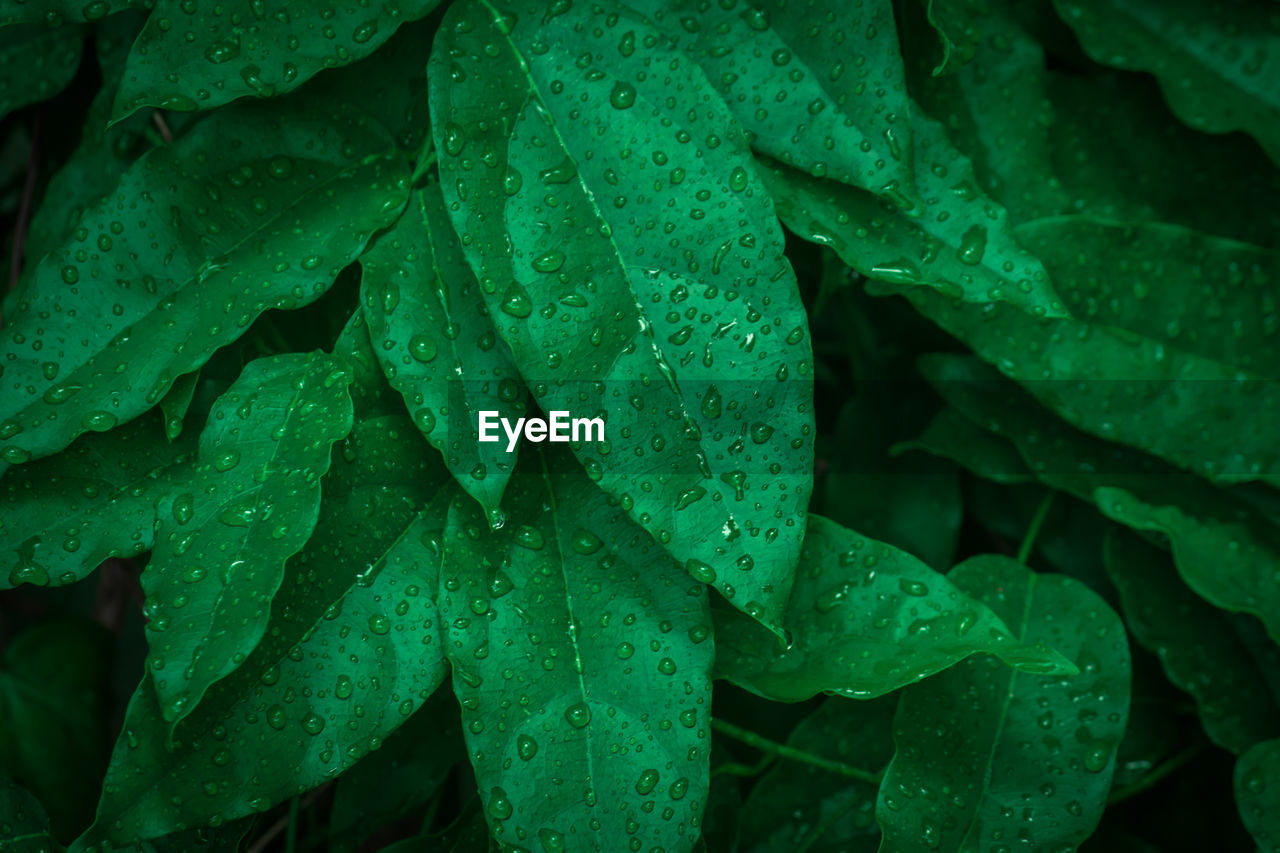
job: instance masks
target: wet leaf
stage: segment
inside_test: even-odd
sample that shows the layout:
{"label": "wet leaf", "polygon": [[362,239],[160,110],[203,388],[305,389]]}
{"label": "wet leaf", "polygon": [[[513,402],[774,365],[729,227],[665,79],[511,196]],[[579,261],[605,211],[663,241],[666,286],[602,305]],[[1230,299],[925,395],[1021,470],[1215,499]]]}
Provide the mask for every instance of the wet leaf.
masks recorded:
{"label": "wet leaf", "polygon": [[0,27],[0,119],[26,105],[49,99],[58,94],[72,80],[80,61],[85,32],[78,26],[51,28],[37,24]]}
{"label": "wet leaf", "polygon": [[347,6],[325,2],[293,4],[270,10],[251,0],[212,3],[189,0],[157,0],[147,22],[131,50],[113,111],[113,120],[121,120],[145,105],[180,111],[211,109],[243,97],[267,98],[292,91],[323,69],[343,66],[367,56],[385,43],[402,23],[427,15],[439,0],[412,0],[383,7]]}
{"label": "wet leaf", "polygon": [[215,823],[255,814],[338,775],[383,743],[431,694],[445,677],[435,603],[440,538],[448,497],[447,476],[404,415],[363,421],[333,453],[333,465],[326,477],[317,532],[301,554],[290,560],[261,643],[233,673],[212,685],[201,703],[172,729],[163,717],[153,678],[145,678],[130,703],[123,734],[117,741],[95,824],[80,841],[86,846],[107,841],[117,845],[163,836],[187,826]]}
{"label": "wet leaf", "polygon": [[608,496],[593,485],[565,452],[533,453],[527,447],[523,466],[508,485],[506,526],[491,532],[480,509],[465,497],[451,505],[441,581],[441,620],[477,784],[493,836],[502,844],[537,838],[546,849],[607,850],[623,837],[635,838],[644,849],[688,850],[694,842],[708,790],[712,640],[707,588],[693,579]]}
{"label": "wet leaf", "polygon": [[757,694],[778,701],[800,701],[824,692],[865,699],[883,695],[932,675],[974,654],[995,655],[1011,667],[1035,673],[1061,674],[1073,672],[1075,666],[1037,636],[1027,643],[1018,639],[992,609],[910,555],[815,515],[810,518],[809,529],[784,623],[790,633],[786,647],[745,618],[729,611],[717,614],[717,674]]}
{"label": "wet leaf", "polygon": [[1273,851],[1280,847],[1280,792],[1280,740],[1272,740],[1258,744],[1242,756],[1237,765],[1235,775],[1235,791],[1241,818],[1261,851]]}
{"label": "wet leaf", "polygon": [[[173,145],[151,151],[126,172],[112,197],[89,208],[68,240],[40,263],[6,323],[0,354],[5,360],[0,414],[0,459],[12,464],[57,452],[86,431],[103,431],[154,406],[178,377],[202,365],[218,347],[236,339],[263,310],[304,306],[324,293],[343,266],[355,258],[372,231],[394,220],[406,196],[406,168],[384,133],[347,115],[310,111],[302,101],[269,105],[252,104],[215,114]],[[81,311],[97,320],[84,326]]]}
{"label": "wet leaf", "polygon": [[[541,408],[604,418],[605,441],[571,445],[590,475],[699,579],[714,585],[738,607],[776,628],[799,550],[812,472],[812,373],[807,324],[769,200],[756,176],[741,132],[705,75],[660,35],[620,7],[599,28],[589,23],[584,5],[541,19],[528,2],[489,4],[466,0],[449,8],[429,68],[433,127],[446,203],[497,328]],[[470,105],[480,102],[496,106],[481,121]],[[667,118],[674,110],[687,117],[678,125]]]}
{"label": "wet leaf", "polygon": [[251,362],[228,392],[217,399],[200,439],[195,463],[186,476],[175,479],[156,511],[155,548],[141,582],[147,596],[148,665],[164,718],[173,724],[192,712],[210,686],[240,665],[257,645],[266,629],[271,603],[285,575],[285,561],[304,547],[313,531],[321,501],[320,480],[329,467],[331,445],[347,436],[353,423],[346,373],[328,356],[296,354]]}
{"label": "wet leaf", "polygon": [[981,850],[1015,837],[1034,849],[1073,848],[1088,837],[1101,818],[1115,765],[1116,749],[1125,728],[1129,702],[1129,652],[1123,625],[1111,609],[1083,585],[1065,576],[1034,574],[1010,559],[994,555],[973,557],[947,575],[956,586],[987,604],[1009,624],[1018,642],[1051,644],[1079,667],[1078,674],[1036,675],[1009,668],[988,657],[975,657],[903,692],[894,722],[895,753],[881,788],[877,810],[886,849]]}
{"label": "wet leaf", "polygon": [[38,800],[21,786],[6,778],[0,778],[0,844],[7,853],[52,853],[59,848],[50,830],[48,818]]}
{"label": "wet leaf", "polygon": [[[438,183],[432,182],[412,196],[408,209],[394,227],[379,237],[361,258],[361,289],[363,309],[373,341],[373,349],[390,384],[400,393],[416,425],[439,452],[462,487],[496,518],[502,494],[515,465],[515,453],[508,451],[508,439],[496,425],[496,418],[507,418],[513,423],[525,413],[526,393],[506,342],[498,337],[475,278],[469,269],[446,212]],[[480,412],[494,418],[498,441],[480,442]]]}

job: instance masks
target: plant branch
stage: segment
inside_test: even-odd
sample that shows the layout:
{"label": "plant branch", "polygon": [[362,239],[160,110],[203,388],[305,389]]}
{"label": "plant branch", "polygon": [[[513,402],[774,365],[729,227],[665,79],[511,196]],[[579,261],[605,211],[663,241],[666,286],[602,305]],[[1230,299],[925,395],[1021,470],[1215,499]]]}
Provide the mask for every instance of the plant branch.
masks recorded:
{"label": "plant branch", "polygon": [[1016,559],[1019,564],[1025,565],[1029,557],[1035,541],[1051,507],[1056,493],[1053,489],[1048,489],[1031,520],[1018,551]]}
{"label": "plant branch", "polygon": [[834,761],[766,738],[756,733],[739,727],[719,719],[713,719],[712,724],[713,730],[744,743],[758,750],[783,758],[803,763],[856,780],[878,785],[883,777],[885,771],[869,772],[838,761]]}
{"label": "plant branch", "polygon": [[1112,805],[1123,802],[1149,789],[1182,767],[1198,755],[1206,746],[1202,740],[1185,748],[1131,784],[1112,791],[1108,797],[1107,804]]}
{"label": "plant branch", "polygon": [[36,185],[39,162],[41,127],[41,119],[38,113],[33,122],[32,134],[24,184],[13,240],[10,274],[8,289],[12,290],[16,287],[22,270],[27,232]]}

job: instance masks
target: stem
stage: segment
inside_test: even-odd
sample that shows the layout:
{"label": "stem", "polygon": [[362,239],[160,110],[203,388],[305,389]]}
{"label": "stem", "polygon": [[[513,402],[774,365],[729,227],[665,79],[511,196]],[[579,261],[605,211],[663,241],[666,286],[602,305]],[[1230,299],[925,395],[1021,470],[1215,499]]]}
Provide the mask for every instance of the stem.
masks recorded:
{"label": "stem", "polygon": [[1033,547],[1041,527],[1053,503],[1055,491],[1050,488],[1046,493],[1030,522],[1029,526],[1019,548],[1016,559],[1019,564],[1025,565]]}
{"label": "stem", "polygon": [[164,143],[172,143],[173,136],[171,131],[164,119],[160,111],[156,110],[152,115],[152,119],[159,131]]}
{"label": "stem", "polygon": [[436,151],[428,139],[426,146],[427,150],[419,157],[414,169],[411,180],[411,186],[416,185],[418,181],[437,160],[437,155]]}
{"label": "stem", "polygon": [[712,728],[720,733],[749,745],[758,750],[783,758],[803,763],[847,777],[868,783],[878,785],[883,777],[883,771],[874,773],[853,767],[842,762],[834,761],[768,739],[756,733],[739,727],[719,719],[713,719]]}
{"label": "stem", "polygon": [[729,762],[721,765],[714,769],[711,774],[713,778],[718,775],[729,775],[745,777],[756,777],[765,770],[776,760],[777,756],[771,753],[764,753],[759,761],[754,765],[750,766],[735,762]]}
{"label": "stem", "polygon": [[36,184],[39,161],[41,126],[40,115],[34,119],[25,179],[13,240],[10,274],[8,289],[13,290],[17,285],[22,268],[27,232]]}
{"label": "stem", "polygon": [[1112,791],[1107,800],[1107,804],[1111,805],[1125,801],[1149,789],[1196,757],[1205,747],[1204,742],[1198,742],[1185,748],[1164,762],[1153,769],[1134,783]]}

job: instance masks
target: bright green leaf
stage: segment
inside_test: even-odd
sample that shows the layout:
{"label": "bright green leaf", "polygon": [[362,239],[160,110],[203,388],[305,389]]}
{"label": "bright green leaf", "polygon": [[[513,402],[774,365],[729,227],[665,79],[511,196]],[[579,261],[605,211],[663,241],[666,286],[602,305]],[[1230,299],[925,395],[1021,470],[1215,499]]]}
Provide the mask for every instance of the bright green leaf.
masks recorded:
{"label": "bright green leaf", "polygon": [[813,514],[784,623],[791,634],[786,648],[773,636],[731,610],[717,615],[717,674],[761,696],[778,701],[801,701],[823,692],[864,699],[883,695],[929,676],[979,652],[994,655],[1012,667],[1032,673],[1060,674],[1074,672],[1074,665],[1036,637],[1029,642],[1019,641],[992,609],[910,555]]}
{"label": "bright green leaf", "polygon": [[1007,557],[987,555],[971,558],[947,575],[958,588],[986,603],[1011,626],[1018,642],[1050,644],[1079,666],[1079,674],[1046,676],[1021,673],[989,658],[973,658],[903,692],[894,723],[895,754],[881,788],[876,814],[884,834],[883,850],[988,850],[1017,838],[1031,850],[1073,849],[1088,837],[1102,816],[1128,711],[1130,687],[1129,652],[1124,627],[1112,610],[1082,584],[1060,575],[1036,575]]}
{"label": "bright green leaf", "polygon": [[405,213],[394,227],[379,237],[362,257],[361,297],[375,352],[389,383],[400,393],[416,425],[439,452],[462,487],[496,518],[503,490],[515,465],[516,454],[507,450],[507,439],[499,428],[499,442],[479,442],[479,412],[487,411],[514,422],[525,413],[526,394],[506,343],[497,336],[476,279],[470,271],[445,210],[438,182],[415,192]]}
{"label": "bright green leaf", "polygon": [[441,620],[446,626],[445,641],[477,783],[494,836],[508,845],[536,838],[547,850],[614,850],[618,839],[632,837],[645,849],[687,850],[693,845],[708,791],[712,645],[707,589],[695,581],[607,495],[584,476],[568,453],[529,454],[507,487],[507,524],[491,533],[481,510],[467,497],[451,506],[441,581]]}
{"label": "bright green leaf", "polygon": [[[737,607],[776,627],[798,555],[812,472],[812,374],[806,320],[771,205],[754,172],[743,135],[701,70],[621,6],[603,20],[582,5],[548,18],[536,4],[461,0],[446,15],[429,67],[433,124],[446,203],[498,329],[542,409],[605,419],[605,441],[573,445],[588,472],[699,579],[716,585]],[[493,104],[492,112],[477,113],[476,103]]]}
{"label": "bright green leaf", "polygon": [[200,438],[195,464],[188,475],[175,481],[158,507],[154,551],[141,580],[147,596],[148,664],[164,718],[174,724],[192,711],[211,684],[232,672],[255,648],[266,629],[271,603],[284,577],[284,562],[303,547],[313,531],[321,500],[319,480],[329,468],[331,446],[351,432],[352,415],[347,376],[333,359],[321,354],[296,354],[255,361],[246,366],[240,378],[215,404]]}

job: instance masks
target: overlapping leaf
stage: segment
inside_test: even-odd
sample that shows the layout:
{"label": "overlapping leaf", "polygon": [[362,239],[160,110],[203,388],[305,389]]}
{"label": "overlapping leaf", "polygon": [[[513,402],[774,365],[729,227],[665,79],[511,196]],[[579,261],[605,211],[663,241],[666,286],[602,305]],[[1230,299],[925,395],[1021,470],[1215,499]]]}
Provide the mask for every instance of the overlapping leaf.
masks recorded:
{"label": "overlapping leaf", "polygon": [[51,28],[38,24],[0,27],[0,118],[21,107],[53,97],[72,80],[80,61],[85,32],[78,26]]}
{"label": "overlapping leaf", "polygon": [[432,121],[446,202],[491,314],[541,408],[604,418],[606,441],[573,445],[588,472],[701,581],[711,582],[737,606],[776,627],[799,549],[812,471],[811,353],[805,318],[771,205],[754,172],[743,135],[703,73],[663,37],[619,6],[603,16],[579,4],[545,16],[539,4],[465,1],[452,6],[437,37],[430,65]]}
{"label": "overlapping leaf", "polygon": [[188,826],[217,823],[258,812],[334,777],[376,748],[423,703],[445,676],[435,603],[439,539],[444,520],[447,475],[404,415],[357,423],[353,434],[334,450],[316,534],[301,554],[290,561],[261,643],[231,675],[213,685],[199,705],[174,728],[170,739],[152,679],[146,677],[129,705],[124,731],[116,745],[96,823],[80,841],[85,846],[106,841],[119,845],[162,836]]}
{"label": "overlapping leaf", "polygon": [[717,615],[717,674],[759,695],[779,701],[800,701],[824,692],[865,699],[880,696],[933,674],[979,652],[996,656],[1011,667],[1032,673],[1059,674],[1074,672],[1074,665],[1037,638],[1022,643],[991,608],[912,556],[815,515],[809,520],[809,529],[784,623],[790,633],[785,649],[776,638],[733,611]]}
{"label": "overlapping leaf", "polygon": [[612,850],[629,837],[646,849],[688,850],[694,843],[708,791],[712,645],[708,592],[582,473],[567,453],[527,454],[508,488],[506,526],[490,532],[483,513],[467,498],[451,506],[441,583],[441,620],[446,625],[445,644],[479,790],[494,837],[504,844],[538,843],[556,851]]}
{"label": "overlapping leaf", "polygon": [[144,105],[182,111],[214,108],[241,97],[265,98],[290,92],[323,69],[343,66],[369,55],[388,40],[402,23],[427,15],[439,0],[409,0],[377,6],[340,4],[321,0],[298,0],[269,9],[250,0],[225,0],[221,2],[194,2],[190,0],[157,0],[145,27],[132,47],[113,111],[113,119],[120,120]]}
{"label": "overlapping leaf", "polygon": [[1256,745],[1239,760],[1235,774],[1235,791],[1241,818],[1261,851],[1274,851],[1280,844],[1280,740],[1271,740]]}
{"label": "overlapping leaf", "polygon": [[40,24],[52,27],[96,21],[109,15],[131,8],[142,8],[146,6],[145,0],[58,0],[0,0],[0,26],[7,27],[14,24]]}
{"label": "overlapping leaf", "polygon": [[407,171],[386,133],[348,113],[328,114],[296,99],[265,107],[256,103],[217,113],[174,144],[150,152],[126,172],[112,197],[89,208],[68,240],[39,264],[7,322],[0,354],[5,360],[0,408],[0,459],[13,464],[61,450],[82,432],[105,430],[154,406],[177,377],[199,367],[216,348],[237,338],[263,310],[303,306],[325,292],[341,268],[357,256],[372,231],[394,220],[406,197]]}
{"label": "overlapping leaf", "polygon": [[457,480],[495,519],[505,486],[515,466],[516,454],[508,450],[508,439],[499,429],[499,442],[480,442],[479,415],[483,410],[514,422],[524,414],[526,395],[507,344],[497,336],[479,286],[468,267],[444,206],[438,182],[415,192],[409,206],[394,228],[383,234],[361,258],[363,310],[380,364],[390,384],[401,394],[417,426],[442,455]]}
{"label": "overlapping leaf", "polygon": [[1107,570],[1120,593],[1128,628],[1136,640],[1158,655],[1170,681],[1194,696],[1205,730],[1213,741],[1239,755],[1262,740],[1280,736],[1280,652],[1257,627],[1249,632],[1249,625],[1205,603],[1178,579],[1168,553],[1143,542],[1137,535],[1114,527],[1106,537]]}
{"label": "overlapping leaf", "polygon": [[903,692],[894,722],[895,755],[882,784],[876,814],[884,835],[882,850],[955,850],[988,849],[1016,838],[1032,849],[1074,848],[1087,838],[1101,817],[1114,769],[1116,750],[1124,731],[1129,702],[1129,652],[1123,624],[1104,602],[1077,581],[1058,575],[1035,575],[1009,558],[991,555],[970,558],[947,576],[957,587],[987,604],[1011,626],[1017,641],[1050,643],[1080,668],[1077,674],[1048,677],[1020,672],[989,658],[975,657]]}
{"label": "overlapping leaf", "polygon": [[1280,163],[1280,91],[1274,83],[1280,73],[1280,36],[1272,11],[1264,5],[1237,0],[1210,5],[1184,0],[1054,0],[1057,9],[1079,38],[1082,46],[1095,60],[1118,68],[1149,72],[1156,77],[1171,108],[1185,122],[1198,130],[1215,133],[1242,130],[1252,135],[1275,162]]}
{"label": "overlapping leaf", "polygon": [[329,468],[331,446],[351,432],[352,414],[346,374],[330,357],[314,354],[273,357],[249,363],[233,386],[215,404],[200,439],[195,464],[188,475],[175,481],[157,508],[155,548],[141,582],[148,598],[148,664],[164,718],[173,724],[192,711],[210,685],[232,672],[253,651],[265,631],[272,601],[284,577],[285,562],[302,548],[312,533],[320,507],[320,479]]}

